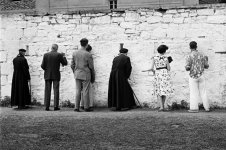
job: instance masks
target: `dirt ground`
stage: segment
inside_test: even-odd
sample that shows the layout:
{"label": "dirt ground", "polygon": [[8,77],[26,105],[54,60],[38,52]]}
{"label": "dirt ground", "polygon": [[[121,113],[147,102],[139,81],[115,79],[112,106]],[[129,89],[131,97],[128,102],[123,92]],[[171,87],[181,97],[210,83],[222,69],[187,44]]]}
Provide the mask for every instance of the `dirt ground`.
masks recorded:
{"label": "dirt ground", "polygon": [[226,150],[226,110],[215,110],[211,112],[188,113],[187,111],[181,111],[159,112],[145,108],[146,109],[138,109],[120,112],[113,112],[105,108],[99,108],[92,112],[75,112],[70,108],[63,108],[59,111],[44,111],[44,107],[35,107],[25,110],[20,110],[9,108],[0,108],[1,113],[0,120],[0,149],[3,150],[83,150],[177,150],[181,149],[186,150]]}

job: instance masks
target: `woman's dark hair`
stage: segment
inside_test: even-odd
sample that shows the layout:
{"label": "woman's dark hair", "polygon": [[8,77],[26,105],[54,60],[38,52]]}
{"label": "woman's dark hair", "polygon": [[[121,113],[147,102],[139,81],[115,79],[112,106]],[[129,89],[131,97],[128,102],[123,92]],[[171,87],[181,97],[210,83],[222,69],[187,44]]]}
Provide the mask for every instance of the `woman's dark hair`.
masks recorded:
{"label": "woman's dark hair", "polygon": [[86,49],[89,53],[92,49],[92,46],[90,46],[89,43]]}
{"label": "woman's dark hair", "polygon": [[163,54],[167,51],[165,50],[168,50],[168,46],[164,45],[160,45],[157,49],[158,53]]}
{"label": "woman's dark hair", "polygon": [[85,47],[88,43],[88,39],[84,38],[80,40],[80,43],[82,47]]}
{"label": "woman's dark hair", "polygon": [[190,47],[190,49],[196,49],[197,47],[197,43],[195,41],[191,41],[189,45]]}

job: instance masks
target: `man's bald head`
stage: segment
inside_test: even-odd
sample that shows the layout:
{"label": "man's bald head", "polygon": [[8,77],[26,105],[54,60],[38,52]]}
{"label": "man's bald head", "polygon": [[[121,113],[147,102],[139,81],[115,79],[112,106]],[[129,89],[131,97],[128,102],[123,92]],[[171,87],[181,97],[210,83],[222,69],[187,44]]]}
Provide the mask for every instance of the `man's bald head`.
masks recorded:
{"label": "man's bald head", "polygon": [[52,46],[52,50],[55,51],[59,50],[58,49],[58,45],[57,44],[53,44]]}

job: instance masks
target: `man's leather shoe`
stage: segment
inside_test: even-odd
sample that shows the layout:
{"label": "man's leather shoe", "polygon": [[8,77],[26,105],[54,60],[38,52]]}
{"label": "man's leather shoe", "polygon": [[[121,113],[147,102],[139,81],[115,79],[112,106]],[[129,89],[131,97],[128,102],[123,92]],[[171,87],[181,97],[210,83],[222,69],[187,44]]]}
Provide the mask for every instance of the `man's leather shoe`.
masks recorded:
{"label": "man's leather shoe", "polygon": [[56,107],[55,106],[54,111],[60,110],[60,108],[58,107]]}
{"label": "man's leather shoe", "polygon": [[85,112],[89,112],[94,111],[92,109],[88,108],[84,109]]}
{"label": "man's leather shoe", "polygon": [[74,109],[74,111],[79,112],[81,111],[78,109]]}
{"label": "man's leather shoe", "polygon": [[50,111],[50,109],[48,108],[44,109],[47,111]]}

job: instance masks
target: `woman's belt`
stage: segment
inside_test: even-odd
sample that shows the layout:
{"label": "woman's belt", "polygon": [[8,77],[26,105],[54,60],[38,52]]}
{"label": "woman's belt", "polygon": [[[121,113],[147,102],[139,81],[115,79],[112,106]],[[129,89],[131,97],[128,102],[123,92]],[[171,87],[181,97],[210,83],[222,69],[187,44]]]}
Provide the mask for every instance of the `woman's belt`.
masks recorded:
{"label": "woman's belt", "polygon": [[156,68],[156,70],[165,69],[167,69],[167,67],[158,67],[160,68]]}

